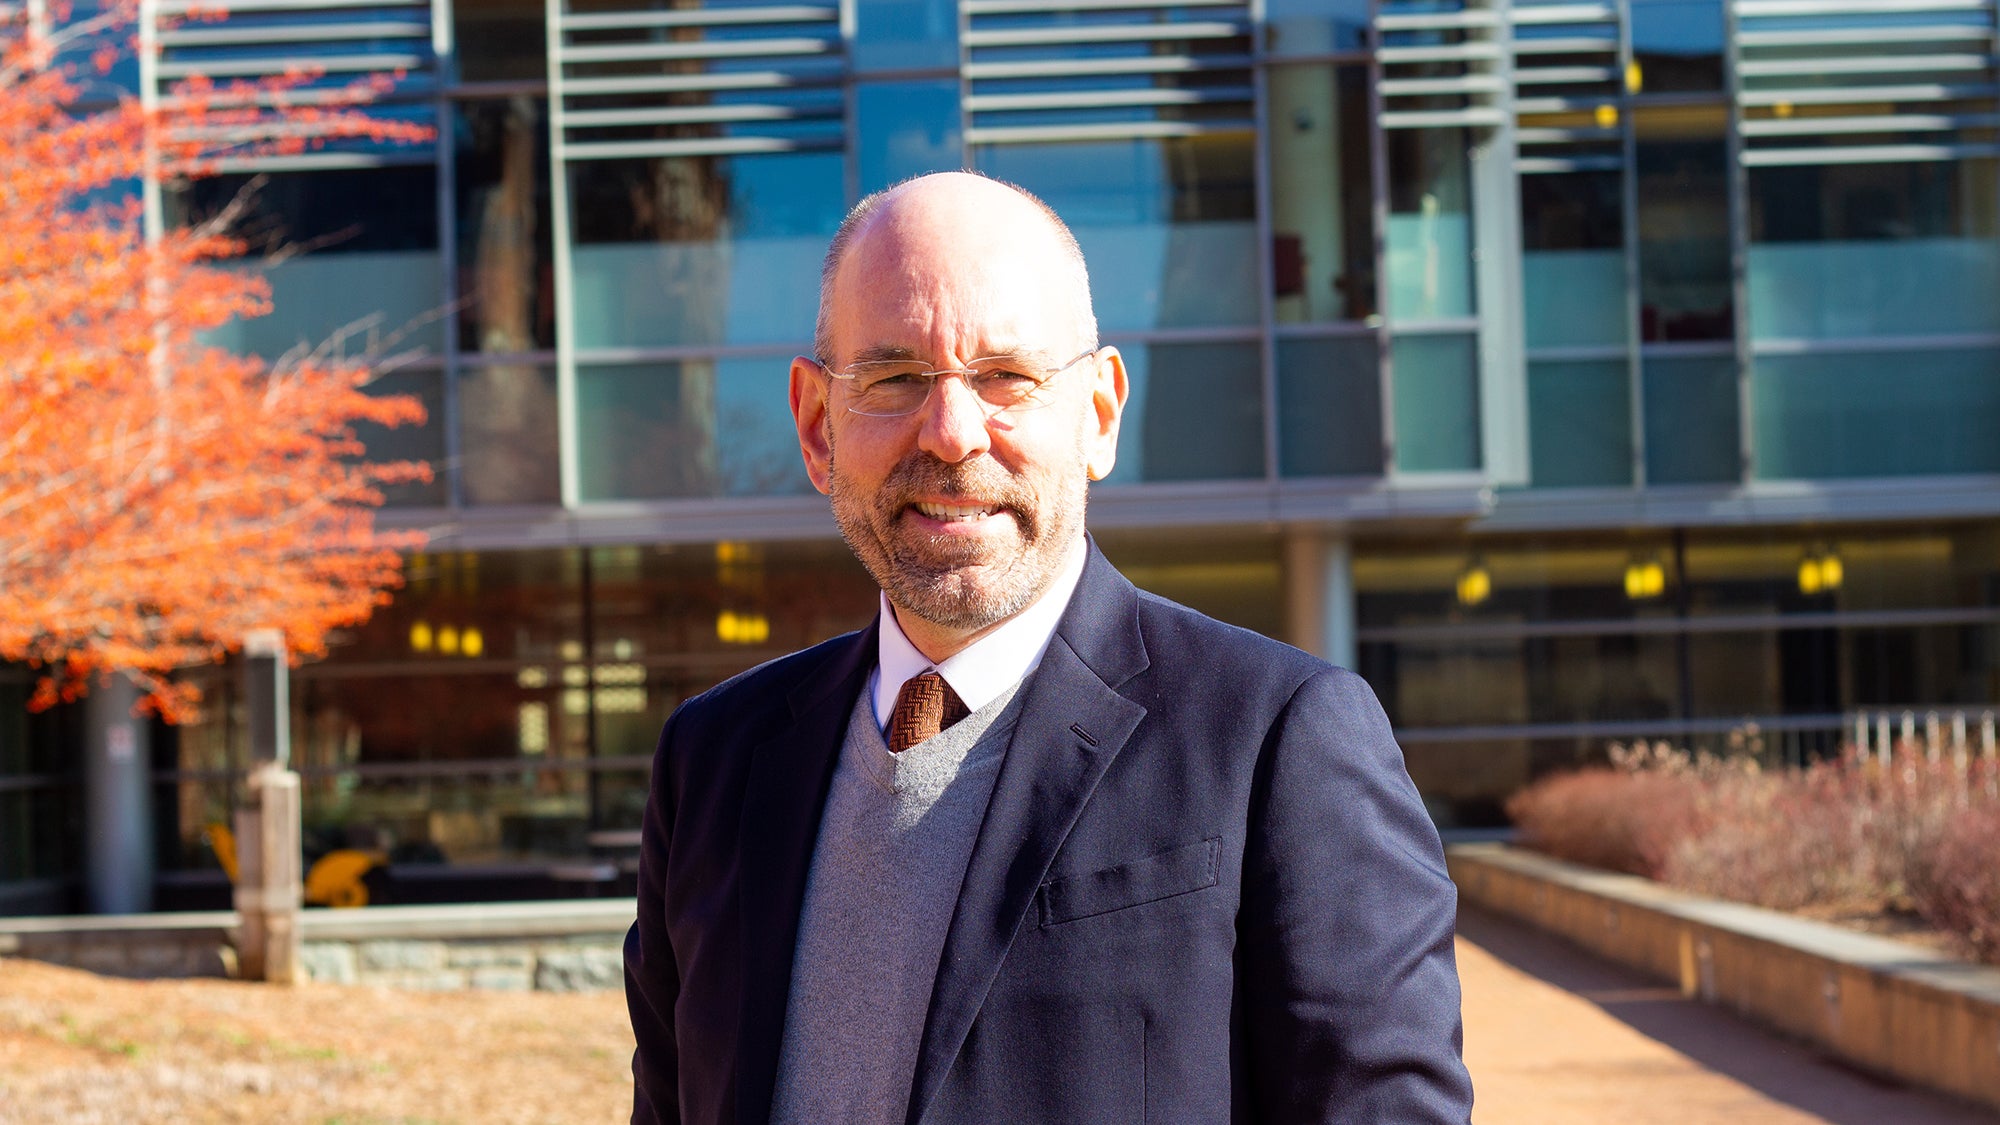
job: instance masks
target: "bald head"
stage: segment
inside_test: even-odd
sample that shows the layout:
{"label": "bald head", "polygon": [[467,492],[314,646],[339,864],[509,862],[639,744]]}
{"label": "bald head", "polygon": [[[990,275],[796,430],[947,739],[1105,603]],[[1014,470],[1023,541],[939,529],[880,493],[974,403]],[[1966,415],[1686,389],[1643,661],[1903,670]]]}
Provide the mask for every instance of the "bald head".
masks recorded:
{"label": "bald head", "polygon": [[1040,301],[1060,304],[1072,341],[1011,341],[1015,345],[1067,346],[1073,351],[1098,344],[1086,266],[1080,247],[1062,219],[1045,202],[1020,187],[972,172],[943,172],[908,179],[865,198],[848,214],[833,238],[823,263],[814,347],[819,360],[841,367],[854,359],[837,351],[867,344],[836,339],[841,304],[853,300],[857,290],[879,288],[883,283],[935,284],[956,274],[982,272],[1011,273],[1017,288],[1034,290]]}

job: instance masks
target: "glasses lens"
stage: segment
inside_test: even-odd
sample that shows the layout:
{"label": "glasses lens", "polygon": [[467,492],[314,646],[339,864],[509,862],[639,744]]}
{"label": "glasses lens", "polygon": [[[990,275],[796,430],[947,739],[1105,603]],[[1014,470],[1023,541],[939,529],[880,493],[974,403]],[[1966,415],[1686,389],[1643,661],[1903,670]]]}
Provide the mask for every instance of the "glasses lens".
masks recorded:
{"label": "glasses lens", "polygon": [[988,413],[1029,410],[1048,403],[1047,385],[1059,371],[1075,364],[1075,359],[1058,369],[1042,361],[1015,356],[975,359],[967,369],[933,370],[920,363],[905,361],[859,362],[841,373],[850,383],[849,409],[857,413],[879,416],[897,416],[915,412],[927,402],[937,379],[961,375],[969,389],[991,408]]}
{"label": "glasses lens", "polygon": [[997,357],[974,361],[968,381],[982,400],[1000,409],[1025,409],[1040,404],[1037,394],[1051,374],[1044,365],[1015,357]]}
{"label": "glasses lens", "polygon": [[852,408],[860,413],[880,415],[897,415],[911,412],[919,408],[928,397],[933,379],[922,364],[902,363],[864,363],[855,365],[848,371],[852,376]]}

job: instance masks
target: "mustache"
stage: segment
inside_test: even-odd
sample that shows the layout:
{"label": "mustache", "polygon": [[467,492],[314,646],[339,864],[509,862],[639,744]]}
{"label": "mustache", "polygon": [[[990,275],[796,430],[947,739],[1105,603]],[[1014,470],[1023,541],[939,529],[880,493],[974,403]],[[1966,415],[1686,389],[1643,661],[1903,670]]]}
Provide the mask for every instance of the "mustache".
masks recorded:
{"label": "mustache", "polygon": [[1025,525],[1033,521],[1033,501],[1005,471],[989,459],[977,458],[967,462],[945,463],[929,453],[917,452],[906,457],[890,472],[881,489],[882,498],[893,502],[893,510],[900,510],[920,499],[973,500],[996,505],[1010,512]]}

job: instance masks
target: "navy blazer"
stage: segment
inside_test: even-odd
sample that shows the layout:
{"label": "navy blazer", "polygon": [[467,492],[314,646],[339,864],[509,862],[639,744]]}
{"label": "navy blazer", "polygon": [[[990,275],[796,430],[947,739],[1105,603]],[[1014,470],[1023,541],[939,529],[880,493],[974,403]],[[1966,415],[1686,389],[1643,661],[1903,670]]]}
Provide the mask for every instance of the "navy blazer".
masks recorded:
{"label": "navy blazer", "polygon": [[[1377,701],[1362,680],[1292,648],[1134,589],[1092,546],[1080,583],[1039,666],[1023,685],[1021,717],[1003,761],[944,943],[909,1097],[908,1123],[1468,1122],[1472,1087],[1461,1061],[1460,1000],[1453,950],[1455,898],[1438,843]],[[872,626],[750,670],[680,706],[662,732],[642,834],[637,921],[626,943],[627,990],[636,1032],[634,1122],[767,1123],[771,1109],[800,911],[825,799],[849,716],[876,660]]]}

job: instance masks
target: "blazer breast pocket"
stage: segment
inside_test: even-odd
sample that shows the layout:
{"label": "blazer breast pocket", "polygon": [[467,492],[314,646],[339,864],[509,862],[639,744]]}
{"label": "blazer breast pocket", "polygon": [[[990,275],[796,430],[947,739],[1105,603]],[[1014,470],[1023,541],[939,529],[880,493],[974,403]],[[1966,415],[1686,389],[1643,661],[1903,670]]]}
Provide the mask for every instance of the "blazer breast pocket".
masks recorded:
{"label": "blazer breast pocket", "polygon": [[1211,887],[1219,881],[1220,837],[1212,838],[1090,873],[1059,878],[1042,884],[1037,895],[1041,927],[1045,927],[1141,905]]}

